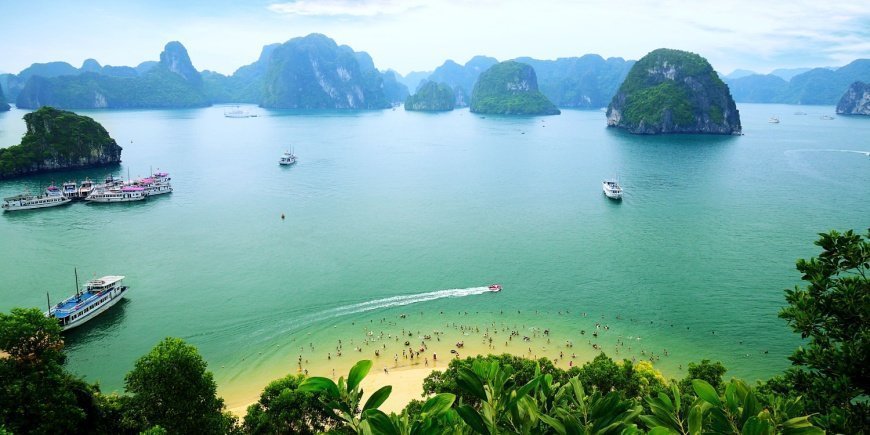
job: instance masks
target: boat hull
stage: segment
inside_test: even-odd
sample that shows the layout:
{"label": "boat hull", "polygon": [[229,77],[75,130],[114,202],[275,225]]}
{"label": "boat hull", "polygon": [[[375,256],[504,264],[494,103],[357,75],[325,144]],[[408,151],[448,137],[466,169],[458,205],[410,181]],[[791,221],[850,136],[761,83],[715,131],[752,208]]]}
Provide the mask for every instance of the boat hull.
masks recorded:
{"label": "boat hull", "polygon": [[116,293],[113,297],[95,310],[88,314],[79,318],[74,321],[62,326],[62,331],[66,331],[82,325],[110,308],[123,298],[128,289],[127,287],[124,287]]}
{"label": "boat hull", "polygon": [[4,212],[9,211],[29,210],[36,209],[54,207],[68,204],[72,201],[68,198],[63,198],[62,200],[40,203],[20,205],[15,205],[3,204],[2,208]]}

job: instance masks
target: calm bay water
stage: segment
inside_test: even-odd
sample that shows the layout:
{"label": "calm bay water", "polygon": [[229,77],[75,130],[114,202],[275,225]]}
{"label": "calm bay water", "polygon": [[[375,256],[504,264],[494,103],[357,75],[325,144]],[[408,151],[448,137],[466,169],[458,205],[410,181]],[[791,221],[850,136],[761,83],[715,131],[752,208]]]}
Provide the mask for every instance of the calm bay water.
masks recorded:
{"label": "calm bay water", "polygon": [[[723,361],[732,375],[755,379],[773,375],[789,365],[786,357],[800,342],[775,315],[784,302],[782,289],[800,283],[793,261],[816,254],[815,233],[832,229],[865,229],[870,223],[870,158],[852,151],[870,151],[870,119],[839,117],[829,121],[818,118],[832,107],[740,105],[745,137],[638,137],[605,128],[603,112],[565,110],[561,116],[538,118],[479,117],[464,110],[435,115],[392,111],[353,113],[268,111],[251,107],[259,118],[226,119],[223,106],[196,110],[82,112],[101,122],[124,149],[122,166],[0,182],[0,197],[42,189],[51,181],[101,179],[107,174],[145,176],[151,167],[171,172],[175,193],[136,204],[82,205],[0,215],[0,311],[17,306],[45,307],[45,292],[55,301],[74,292],[73,267],[84,277],[123,273],[132,289],[127,301],[68,335],[69,368],[110,390],[120,389],[134,361],[164,336],[180,336],[200,348],[222,387],[231,389],[292,371],[296,353],[279,349],[285,345],[334,340],[354,325],[411,311],[425,313],[413,324],[424,331],[444,325],[444,318],[430,314],[467,312],[482,322],[508,318],[526,324],[544,324],[569,336],[602,316],[621,336],[641,337],[647,349],[668,349],[672,355],[656,365],[671,374],[688,361],[709,358]],[[23,111],[0,112],[0,147],[18,143],[24,131]],[[504,285],[503,293],[427,300],[420,293],[483,286],[495,281]],[[618,174],[627,193],[621,204],[606,200],[601,191],[601,179]],[[290,169],[277,166],[277,158],[291,143],[300,161]],[[781,124],[767,124],[770,114],[780,114]],[[808,116],[789,115],[802,109]]]}

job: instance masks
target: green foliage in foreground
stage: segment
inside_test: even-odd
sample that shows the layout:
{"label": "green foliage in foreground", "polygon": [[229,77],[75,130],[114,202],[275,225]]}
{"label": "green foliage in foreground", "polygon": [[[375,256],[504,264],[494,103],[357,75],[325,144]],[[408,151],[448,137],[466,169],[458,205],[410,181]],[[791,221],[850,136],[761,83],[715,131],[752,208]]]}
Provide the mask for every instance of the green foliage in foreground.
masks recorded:
{"label": "green foliage in foreground", "polygon": [[242,426],[224,412],[223,400],[216,396],[216,384],[197,350],[179,339],[167,338],[139,360],[126,378],[126,395],[101,395],[99,389],[64,371],[60,327],[37,309],[14,309],[0,318],[0,433],[211,433],[342,433],[410,435],[423,434],[708,434],[822,434],[824,428],[833,433],[868,433],[866,360],[869,234],[830,232],[816,242],[823,250],[819,257],[797,262],[808,286],[787,291],[788,305],[780,315],[808,339],[808,346],[795,351],[793,369],[754,388],[737,379],[723,382],[724,366],[706,360],[690,365],[687,379],[666,381],[647,363],[615,362],[604,355],[567,371],[555,367],[547,360],[533,361],[509,355],[468,358],[452,361],[445,372],[435,372],[423,382],[428,399],[412,402],[399,414],[379,410],[393,389],[385,385],[367,396],[360,385],[372,366],[372,361],[360,361],[337,382],[321,377],[289,376],[269,384],[257,404],[250,406]]}

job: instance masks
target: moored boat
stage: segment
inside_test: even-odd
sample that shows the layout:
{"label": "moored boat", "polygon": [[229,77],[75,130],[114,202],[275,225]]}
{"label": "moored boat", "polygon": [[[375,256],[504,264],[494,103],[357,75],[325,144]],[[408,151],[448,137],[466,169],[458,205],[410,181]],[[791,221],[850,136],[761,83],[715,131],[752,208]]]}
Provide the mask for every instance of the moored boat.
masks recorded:
{"label": "moored boat", "polygon": [[92,181],[87,177],[81,184],[78,189],[78,198],[82,199],[86,198],[94,189],[94,185]]}
{"label": "moored boat", "polygon": [[296,157],[291,151],[285,151],[283,155],[280,157],[279,161],[279,165],[291,165],[295,163],[297,158]]}
{"label": "moored boat", "polygon": [[166,182],[158,182],[155,178],[148,177],[134,181],[134,185],[140,187],[144,189],[145,195],[150,196],[162,194],[171,193],[172,191],[172,187],[170,183]]}
{"label": "moored boat", "polygon": [[46,317],[57,319],[61,327],[65,331],[81,325],[98,315],[117,303],[129,289],[122,282],[125,276],[107,276],[87,282],[83,289],[79,288],[76,272],[76,294],[53,306],[50,305],[49,310],[45,313]]}
{"label": "moored boat", "polygon": [[127,202],[144,200],[146,198],[145,189],[137,186],[125,186],[118,189],[98,189],[92,192],[85,200],[87,201],[100,203],[119,202]]}
{"label": "moored boat", "polygon": [[74,181],[69,181],[62,184],[62,194],[67,197],[71,199],[77,195],[77,183]]}
{"label": "moored boat", "polygon": [[63,195],[58,187],[51,185],[46,190],[44,194],[39,196],[32,195],[25,193],[11,197],[4,198],[4,202],[1,207],[4,211],[12,211],[34,209],[52,207],[67,204],[72,201]]}
{"label": "moored boat", "polygon": [[609,198],[617,200],[621,199],[623,193],[622,189],[617,180],[609,179],[611,180],[604,180],[602,184],[604,194]]}

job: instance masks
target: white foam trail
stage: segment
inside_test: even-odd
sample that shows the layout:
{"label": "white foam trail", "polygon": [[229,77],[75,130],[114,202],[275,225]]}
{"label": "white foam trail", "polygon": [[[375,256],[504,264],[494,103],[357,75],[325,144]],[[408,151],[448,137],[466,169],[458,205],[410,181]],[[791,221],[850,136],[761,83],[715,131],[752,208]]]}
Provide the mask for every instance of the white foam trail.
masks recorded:
{"label": "white foam trail", "polygon": [[331,318],[340,316],[360,313],[380,309],[408,305],[423,302],[446,298],[452,298],[483,294],[489,292],[488,287],[473,287],[474,288],[440,290],[431,292],[417,294],[397,296],[369,301],[345,306],[327,310],[321,313],[321,318]]}
{"label": "white foam trail", "polygon": [[839,149],[797,149],[795,150],[789,150],[786,152],[837,152],[854,153],[861,154],[866,156],[870,156],[870,151],[851,150]]}

